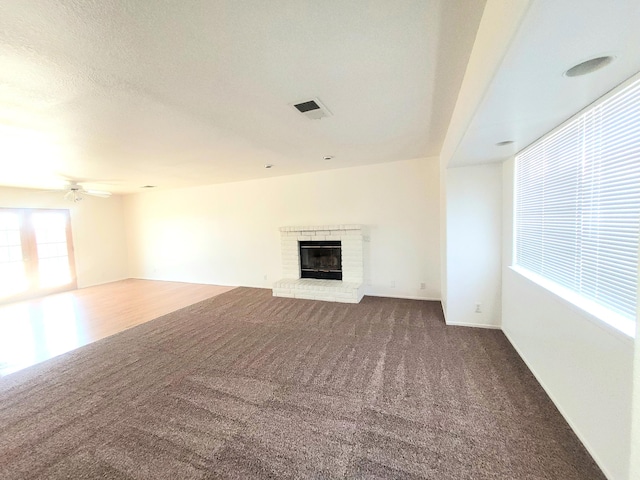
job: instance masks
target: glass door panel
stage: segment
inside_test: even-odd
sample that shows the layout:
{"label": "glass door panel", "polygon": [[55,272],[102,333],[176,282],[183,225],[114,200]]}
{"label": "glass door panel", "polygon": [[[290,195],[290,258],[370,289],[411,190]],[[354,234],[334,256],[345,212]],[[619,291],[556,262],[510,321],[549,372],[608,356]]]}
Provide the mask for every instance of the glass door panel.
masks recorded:
{"label": "glass door panel", "polygon": [[26,292],[30,287],[25,263],[21,229],[21,214],[11,211],[0,211],[0,300],[14,296]]}
{"label": "glass door panel", "polygon": [[30,215],[35,235],[38,269],[38,280],[40,289],[48,289],[70,284],[72,280],[72,275],[69,258],[69,250],[67,240],[67,226],[68,216],[61,212],[37,212]]}

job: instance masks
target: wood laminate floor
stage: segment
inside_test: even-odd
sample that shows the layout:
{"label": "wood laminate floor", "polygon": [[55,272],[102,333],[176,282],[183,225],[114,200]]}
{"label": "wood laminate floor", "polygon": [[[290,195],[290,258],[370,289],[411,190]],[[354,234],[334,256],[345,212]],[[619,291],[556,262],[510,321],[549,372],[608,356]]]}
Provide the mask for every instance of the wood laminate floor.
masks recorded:
{"label": "wood laminate floor", "polygon": [[235,287],[132,279],[128,279],[102,285],[80,289],[22,302],[0,306],[0,376],[6,375],[140,324],[230,290]]}

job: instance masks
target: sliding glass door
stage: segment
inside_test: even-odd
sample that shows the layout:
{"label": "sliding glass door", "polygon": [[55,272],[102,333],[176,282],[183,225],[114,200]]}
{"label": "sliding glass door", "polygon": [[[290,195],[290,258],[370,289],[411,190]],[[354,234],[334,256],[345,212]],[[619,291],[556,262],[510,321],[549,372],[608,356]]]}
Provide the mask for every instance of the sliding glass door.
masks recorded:
{"label": "sliding glass door", "polygon": [[4,303],[22,299],[76,288],[75,269],[69,211],[48,209],[12,209],[0,208],[0,302]]}

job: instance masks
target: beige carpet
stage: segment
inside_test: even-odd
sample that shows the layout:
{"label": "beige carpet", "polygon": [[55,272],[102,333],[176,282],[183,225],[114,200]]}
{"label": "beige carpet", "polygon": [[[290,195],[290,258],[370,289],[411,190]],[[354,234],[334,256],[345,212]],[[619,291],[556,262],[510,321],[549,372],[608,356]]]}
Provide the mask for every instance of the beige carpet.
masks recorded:
{"label": "beige carpet", "polygon": [[272,297],[269,290],[240,288],[170,314],[36,366],[0,379],[0,478],[216,479],[220,478],[517,479],[600,479],[604,477],[500,331],[444,326],[440,303],[366,297],[358,306]]}

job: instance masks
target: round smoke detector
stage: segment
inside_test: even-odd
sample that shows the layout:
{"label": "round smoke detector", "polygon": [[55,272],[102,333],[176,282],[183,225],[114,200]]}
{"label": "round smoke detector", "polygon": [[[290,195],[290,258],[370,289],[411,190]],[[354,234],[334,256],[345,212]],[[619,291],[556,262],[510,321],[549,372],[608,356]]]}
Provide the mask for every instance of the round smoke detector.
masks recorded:
{"label": "round smoke detector", "polygon": [[596,71],[608,65],[613,61],[615,57],[611,56],[599,56],[591,59],[580,63],[572,67],[566,71],[564,75],[568,77],[573,77],[585,75]]}

